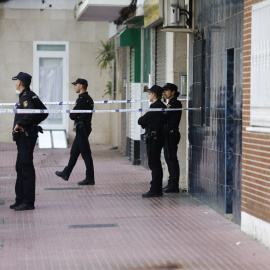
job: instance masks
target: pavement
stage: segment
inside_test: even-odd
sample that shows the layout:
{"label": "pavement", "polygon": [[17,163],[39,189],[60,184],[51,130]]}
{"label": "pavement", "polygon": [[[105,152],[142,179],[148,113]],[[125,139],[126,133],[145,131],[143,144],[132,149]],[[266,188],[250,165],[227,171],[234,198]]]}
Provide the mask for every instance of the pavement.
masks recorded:
{"label": "pavement", "polygon": [[231,269],[261,269],[265,270],[270,269],[270,250],[240,231],[240,227],[217,213],[197,200],[184,193],[174,194],[166,194],[161,198],[142,198],[140,194],[149,191],[150,171],[140,166],[131,165],[126,157],[116,150],[111,150],[108,145],[92,145],[96,186],[78,186],[77,182],[84,179],[85,171],[84,161],[80,157],[68,182],[54,175],[56,170],[62,170],[68,161],[70,149],[35,149],[34,158],[37,182],[35,210],[18,212],[8,208],[14,201],[14,189],[16,174],[14,167],[17,154],[15,144],[0,143],[0,270],[19,269],[44,269],[69,270],[82,269],[128,270],[141,269]]}

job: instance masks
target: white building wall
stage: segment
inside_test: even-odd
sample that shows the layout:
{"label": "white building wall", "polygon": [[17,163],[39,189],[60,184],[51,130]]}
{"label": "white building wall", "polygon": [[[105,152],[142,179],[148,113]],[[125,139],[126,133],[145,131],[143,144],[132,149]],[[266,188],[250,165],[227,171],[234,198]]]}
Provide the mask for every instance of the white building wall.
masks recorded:
{"label": "white building wall", "polygon": [[[79,22],[75,20],[73,10],[61,10],[47,9],[42,11],[38,9],[6,9],[0,8],[0,79],[2,88],[0,102],[18,102],[18,94],[16,94],[14,82],[10,79],[21,71],[23,71],[33,75],[33,41],[65,41],[69,42],[69,87],[68,92],[69,100],[76,100],[77,96],[72,85],[70,83],[80,77],[87,79],[89,83],[88,91],[94,100],[101,100],[107,83],[110,79],[109,72],[105,71],[101,73],[96,61],[97,51],[100,46],[101,40],[106,41],[108,38],[109,28],[107,22]],[[91,143],[110,144],[110,117],[108,113],[93,115],[93,131],[90,137]],[[12,142],[11,133],[14,115],[0,114],[0,118],[2,125],[6,128],[0,130],[0,142]],[[69,120],[69,137],[72,142],[75,134],[72,130],[73,121]],[[98,110],[105,109],[111,109],[109,104],[104,105],[97,104],[94,108]]]}
{"label": "white building wall", "polygon": [[[179,87],[178,83],[179,73],[182,72],[187,72],[187,34],[167,32],[166,35],[166,82],[173,83]],[[179,184],[181,189],[187,190],[188,186],[187,177],[187,142],[187,112],[183,110],[179,130],[181,134],[181,138],[180,142],[178,146],[178,157],[180,168],[180,177]],[[187,100],[181,100],[183,108],[187,107]],[[166,169],[164,179],[168,178],[168,172]]]}
{"label": "white building wall", "polygon": [[[166,82],[174,83],[174,59],[175,55],[174,50],[174,33],[171,32],[167,32],[166,35]],[[175,83],[176,85],[178,84],[176,83]]]}
{"label": "white building wall", "polygon": [[110,22],[109,25],[109,38],[110,38],[114,37],[117,33],[117,28],[116,24],[113,23],[115,22]]}
{"label": "white building wall", "polygon": [[[188,141],[188,124],[187,111],[182,111],[182,115],[180,124],[179,129],[181,134],[181,138],[180,142],[178,146],[178,156],[180,168],[180,179],[179,183],[181,189],[186,190],[188,189],[187,167],[188,165],[187,161],[188,157],[187,147]],[[174,66],[173,70],[174,74],[174,81],[177,86],[180,87],[178,81],[179,77],[179,73],[187,72],[187,63],[188,65],[187,56],[187,34],[183,33],[174,33],[174,47],[173,52],[174,56],[173,60]],[[183,108],[187,108],[188,104],[187,105],[187,99],[181,101]]]}
{"label": "white building wall", "polygon": [[[9,0],[9,1],[2,3],[0,3],[0,8],[11,9],[50,9],[73,10],[75,6],[79,1],[77,0],[46,0],[43,5],[42,0]],[[51,7],[48,6],[51,5]]]}
{"label": "white building wall", "polygon": [[241,213],[241,230],[251,236],[255,239],[259,241],[263,244],[269,248],[270,248],[270,223],[266,222],[251,215],[243,211]]}

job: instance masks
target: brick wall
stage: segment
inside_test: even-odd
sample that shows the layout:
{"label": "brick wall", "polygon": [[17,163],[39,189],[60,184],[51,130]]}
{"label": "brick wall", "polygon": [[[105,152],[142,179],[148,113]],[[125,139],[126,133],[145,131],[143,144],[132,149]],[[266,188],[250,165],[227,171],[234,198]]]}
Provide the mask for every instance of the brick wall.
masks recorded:
{"label": "brick wall", "polygon": [[251,132],[246,131],[246,128],[250,126],[250,98],[251,76],[251,27],[252,5],[264,1],[262,0],[244,0],[244,21],[243,44],[243,108],[242,115],[243,119],[242,152],[242,211],[255,217],[267,222],[270,222],[270,172],[270,134],[265,133]]}

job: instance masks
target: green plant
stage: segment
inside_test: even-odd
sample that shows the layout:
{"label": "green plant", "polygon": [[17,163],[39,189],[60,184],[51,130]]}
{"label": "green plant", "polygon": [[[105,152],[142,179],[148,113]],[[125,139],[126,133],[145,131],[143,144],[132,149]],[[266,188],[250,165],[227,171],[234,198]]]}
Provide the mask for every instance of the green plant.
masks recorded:
{"label": "green plant", "polygon": [[[98,66],[100,66],[100,71],[101,73],[103,69],[104,71],[109,66],[111,75],[112,74],[114,74],[115,66],[115,57],[114,44],[113,40],[109,40],[106,42],[101,41],[101,48],[98,50],[96,59],[98,62]],[[105,92],[103,96],[104,97],[105,95],[109,95],[111,96],[113,92],[113,85],[111,81],[109,81],[106,85],[106,89],[103,91]],[[112,79],[115,81],[115,78]]]}
{"label": "green plant", "polygon": [[106,42],[101,41],[101,48],[98,50],[96,60],[98,60],[98,64],[100,67],[100,69],[101,71],[108,68],[107,67],[108,65],[111,66],[111,61],[115,59],[114,44],[115,43],[111,40],[109,40]]}
{"label": "green plant", "polygon": [[112,82],[111,81],[107,81],[109,82],[106,84],[106,88],[108,88],[103,91],[105,92],[104,95],[101,97],[104,97],[106,95],[110,95],[111,97],[112,91]]}

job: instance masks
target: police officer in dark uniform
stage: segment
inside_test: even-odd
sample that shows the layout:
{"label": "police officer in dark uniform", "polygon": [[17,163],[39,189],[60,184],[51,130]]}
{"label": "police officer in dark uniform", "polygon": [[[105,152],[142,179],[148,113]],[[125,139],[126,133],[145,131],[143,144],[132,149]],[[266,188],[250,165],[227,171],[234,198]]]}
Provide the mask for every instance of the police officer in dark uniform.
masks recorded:
{"label": "police officer in dark uniform", "polygon": [[[74,130],[76,134],[71,150],[70,157],[68,164],[63,171],[55,171],[56,175],[67,181],[75,165],[80,154],[81,154],[86,166],[86,178],[78,183],[80,185],[95,185],[94,174],[94,169],[91,151],[89,142],[88,138],[92,130],[91,123],[92,117],[92,113],[70,113],[70,119],[74,121]],[[78,78],[73,84],[75,90],[79,95],[78,99],[76,100],[76,104],[73,110],[94,110],[94,104],[93,100],[89,95],[87,91],[88,83],[85,79]]]}
{"label": "police officer in dark uniform", "polygon": [[[180,137],[179,126],[182,114],[181,110],[178,111],[167,111],[167,119],[165,128],[166,128],[165,136],[164,153],[166,163],[167,163],[169,175],[168,185],[163,188],[164,193],[179,193],[179,181],[180,173],[179,164],[177,156],[178,145],[180,141]],[[176,99],[179,95],[178,88],[175,84],[167,83],[163,86],[164,92],[164,97],[169,100],[167,107],[170,108],[182,108],[182,102]]]}
{"label": "police officer in dark uniform", "polygon": [[[166,112],[162,111],[151,111],[148,112],[138,119],[138,124],[142,126],[145,130],[145,134],[142,134],[142,139],[146,141],[147,148],[148,162],[149,167],[152,173],[152,178],[150,190],[146,193],[141,195],[144,197],[159,197],[163,195],[162,190],[162,186],[163,172],[160,157],[162,148],[164,144],[164,127],[166,116],[165,117]],[[148,91],[150,100],[153,102],[150,106],[150,108],[166,108],[165,104],[161,101],[163,90],[160,86],[154,84]]]}
{"label": "police officer in dark uniform", "polygon": [[[35,204],[35,171],[33,161],[33,153],[39,131],[42,132],[42,128],[38,126],[39,123],[47,118],[48,114],[16,114],[14,119],[13,132],[13,139],[16,143],[18,151],[16,165],[17,178],[15,188],[16,198],[14,204],[10,205],[10,208],[16,211],[31,210],[35,209],[34,202]],[[47,109],[36,94],[30,90],[31,79],[32,77],[26,73],[20,72],[18,75],[12,78],[15,82],[16,89],[20,91],[17,109]]]}

